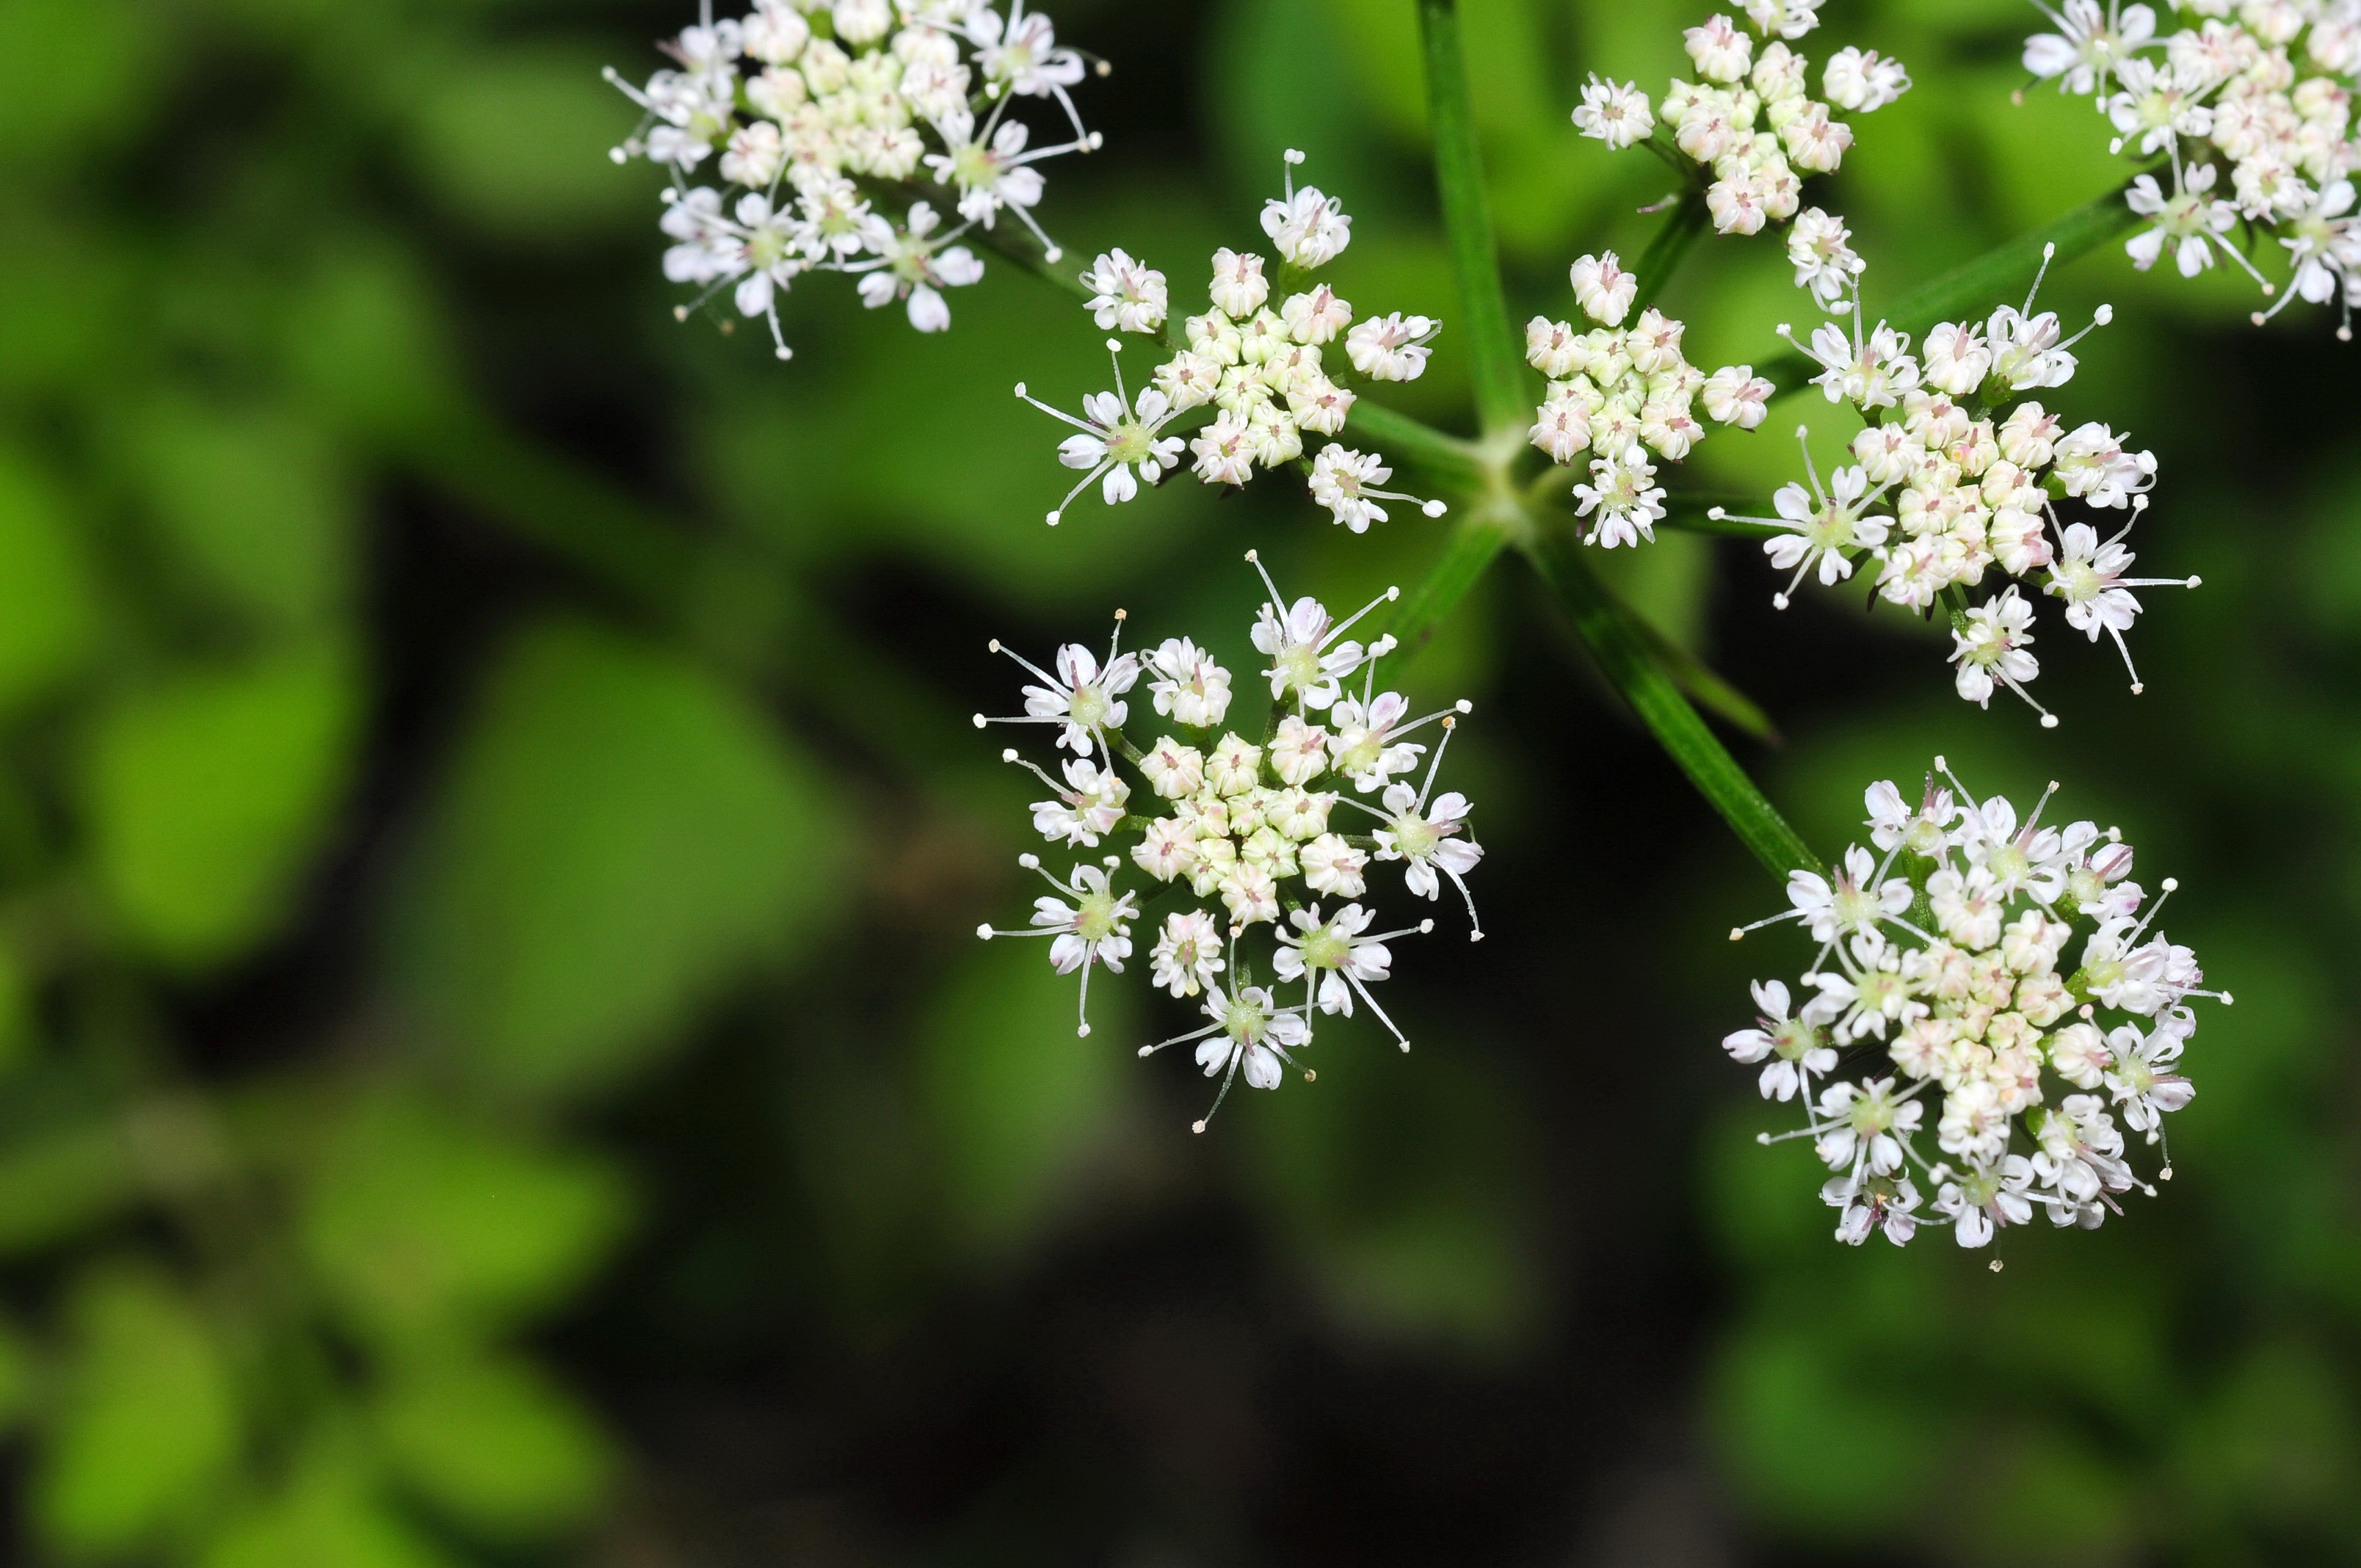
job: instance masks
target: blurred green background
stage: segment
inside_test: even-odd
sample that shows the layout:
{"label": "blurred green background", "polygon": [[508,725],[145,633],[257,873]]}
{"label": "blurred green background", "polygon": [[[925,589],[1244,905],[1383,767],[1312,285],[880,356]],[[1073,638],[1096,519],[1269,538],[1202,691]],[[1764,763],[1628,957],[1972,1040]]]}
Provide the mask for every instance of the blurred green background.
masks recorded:
{"label": "blurred green background", "polygon": [[[1412,946],[1387,998],[1422,1048],[1324,1029],[1319,1084],[1234,1099],[1209,1137],[1187,1135],[1206,1090],[1181,1060],[1131,1058],[1177,1011],[1110,984],[1087,1042],[1045,964],[966,935],[1023,908],[1024,790],[963,718],[1015,700],[990,635],[1039,652],[1125,605],[1149,636],[1211,628],[1242,658],[1247,544],[1335,603],[1417,577],[1441,536],[1415,517],[1352,540],[1282,487],[1219,507],[1191,483],[1046,531],[1057,431],[1007,395],[1017,376],[1070,407],[1104,375],[1099,335],[1068,301],[997,262],[935,339],[818,279],[793,294],[788,367],[750,334],[675,324],[657,269],[656,173],[605,159],[634,117],[597,68],[644,72],[686,0],[0,0],[0,1392],[6,1561],[247,1568],[807,1564],[2272,1564],[2361,1562],[2361,455],[2351,355],[2307,309],[2258,334],[2233,281],[2136,278],[2113,247],[2062,272],[2047,298],[2071,315],[2117,304],[2059,405],[2133,432],[2164,466],[2142,562],[2207,587],[2150,596],[2134,700],[2111,652],[2043,625],[2056,733],[1952,698],[1937,645],[1828,598],[1775,616],[1760,556],[1680,535],[1614,564],[1628,592],[1774,711],[1788,740],[1747,757],[1824,850],[1853,831],[1861,786],[1945,751],[1982,788],[2066,793],[2187,884],[2171,924],[2240,1003],[2204,1017],[2169,1188],[2096,1234],[2011,1234],[2001,1275],[1932,1232],[1906,1253],[1837,1247],[1807,1154],[1752,1145],[1769,1116],[1715,1043],[1747,1014],[1744,960],[1719,935],[1778,895],[1587,674],[1532,586],[1509,565],[1413,672],[1423,696],[1477,700],[1455,757],[1487,843],[1485,947]],[[1344,292],[1448,317],[1407,0],[1065,0],[1062,31],[1115,64],[1082,98],[1109,150],[1054,165],[1043,217],[1076,256],[1121,243],[1193,291],[1202,256],[1246,236],[1290,145],[1357,218]],[[1831,191],[1871,258],[1871,307],[2119,179],[2086,103],[2011,93],[2034,11],[2011,0],[1838,1],[1808,45],[1898,51],[1918,85],[1871,120]],[[1693,13],[1646,0],[1465,0],[1517,302],[1559,314],[1573,253],[1644,246],[1660,166],[1577,140],[1565,115],[1588,69],[1663,89]],[[1699,364],[1771,356],[1773,323],[1806,313],[1773,240],[1708,242],[1670,294]],[[1705,479],[1765,495],[1796,467],[1784,431],[1817,398],[1702,449]],[[1414,411],[1453,420],[1465,374],[1447,332]]]}

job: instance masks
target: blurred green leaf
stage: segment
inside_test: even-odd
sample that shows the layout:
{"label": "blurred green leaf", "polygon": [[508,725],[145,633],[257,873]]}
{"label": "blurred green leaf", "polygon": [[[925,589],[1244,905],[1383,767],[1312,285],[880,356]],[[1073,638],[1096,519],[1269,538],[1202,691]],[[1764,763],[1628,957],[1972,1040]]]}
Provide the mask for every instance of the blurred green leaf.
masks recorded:
{"label": "blurred green leaf", "polygon": [[46,1128],[0,1149],[0,1256],[35,1250],[75,1235],[126,1209],[139,1195],[139,1180],[126,1142],[112,1123]]}
{"label": "blurred green leaf", "polygon": [[626,1223],[630,1199],[612,1168],[585,1157],[552,1152],[398,1098],[374,1096],[364,1101],[323,1140],[301,1212],[299,1234],[306,1255],[346,1318],[366,1333],[390,1343],[412,1345],[500,1332],[555,1304],[587,1279]]}
{"label": "blurred green leaf", "polygon": [[1825,1323],[1751,1322],[1724,1348],[1711,1396],[1727,1453],[1745,1497],[1763,1513],[1788,1529],[1825,1541],[1869,1540],[1914,1511],[1922,1490],[1942,1463],[1941,1440],[1927,1410],[1891,1356],[1855,1353]]}
{"label": "blurred green leaf", "polygon": [[1109,1139],[1111,1117],[1126,1078],[1137,1028],[1135,993],[1101,970],[1092,1001],[1092,1035],[1076,1036],[1078,976],[1060,976],[1048,965],[1043,943],[979,945],[950,971],[918,1030],[917,1044],[925,1104],[943,1160],[942,1198],[950,1228],[962,1245],[984,1251],[1011,1249],[1030,1238],[1049,1212],[1074,1201],[1075,1178],[1093,1146]]}
{"label": "blurred green leaf", "polygon": [[450,1568],[454,1562],[379,1496],[379,1480],[349,1442],[315,1442],[302,1459],[285,1488],[234,1521],[211,1542],[199,1559],[200,1568]]}
{"label": "blurred green leaf", "polygon": [[65,1314],[70,1327],[63,1399],[37,1471],[32,1496],[33,1514],[46,1538],[69,1552],[121,1553],[194,1519],[214,1503],[216,1485],[236,1463],[239,1442],[238,1402],[221,1349],[195,1307],[175,1287],[145,1271],[109,1266],[82,1280]]}
{"label": "blurred green leaf", "polygon": [[320,624],[343,607],[352,573],[353,501],[346,477],[319,431],[287,410],[246,411],[169,401],[144,409],[131,435],[152,509],[177,554],[207,587],[269,625],[304,628]]}
{"label": "blurred green leaf", "polygon": [[412,1015],[450,1044],[467,1071],[500,1089],[547,1094],[611,1084],[676,1045],[686,1014],[753,959],[785,957],[820,917],[838,912],[836,867],[846,848],[841,812],[814,769],[763,717],[679,657],[584,625],[544,626],[514,646],[492,680],[444,789],[418,880],[395,932],[401,999]]}
{"label": "blurred green leaf", "polygon": [[0,1432],[13,1431],[26,1415],[33,1400],[36,1372],[34,1348],[13,1323],[0,1320]]}
{"label": "blurred green leaf", "polygon": [[306,276],[290,291],[278,321],[280,358],[288,380],[306,404],[357,432],[397,436],[440,425],[463,400],[441,307],[417,260],[382,240],[343,236],[321,248]]}
{"label": "blurred green leaf", "polygon": [[245,668],[188,674],[121,699],[99,719],[86,777],[86,802],[99,876],[114,907],[137,942],[170,962],[193,968],[229,958],[275,928],[345,786],[360,698],[351,658],[335,646],[313,646],[276,655]]}
{"label": "blurred green leaf", "polygon": [[71,672],[88,656],[95,638],[97,615],[86,563],[60,498],[21,455],[0,446],[0,719],[9,717]]}
{"label": "blurred green leaf", "polygon": [[167,32],[161,14],[133,0],[11,0],[0,8],[0,148],[12,159],[85,148],[92,139],[108,139],[137,126],[137,118],[123,111],[140,98],[148,63],[162,56]]}
{"label": "blurred green leaf", "polygon": [[2349,1545],[2361,1527],[2361,1506],[2351,1482],[2361,1467],[2361,1443],[2342,1371],[2311,1344],[2283,1339],[2254,1344],[2230,1367],[2212,1397],[2189,1422],[2180,1465],[2184,1484],[2219,1509],[2285,1530],[2310,1531]]}
{"label": "blurred green leaf", "polygon": [[[1317,1047],[1317,1081],[1288,1080],[1268,1096],[1236,1088],[1221,1114],[1244,1141],[1252,1189],[1330,1310],[1349,1328],[1386,1339],[1434,1341],[1481,1353],[1510,1351],[1533,1330],[1543,1307],[1533,1263],[1529,1131],[1504,1086],[1493,1080],[1457,1040],[1420,1035],[1418,1049],[1403,1057],[1374,1018],[1323,1020]],[[1192,1081],[1191,1089],[1210,1097],[1213,1085]]]}
{"label": "blurred green leaf", "polygon": [[496,236],[537,239],[575,238],[586,231],[620,226],[639,215],[652,236],[661,210],[645,168],[616,168],[609,151],[628,135],[640,111],[601,79],[598,57],[566,46],[468,50],[432,71],[432,90],[417,101],[412,132],[414,162],[423,179],[468,220]]}
{"label": "blurred green leaf", "polygon": [[599,1512],[616,1461],[589,1415],[527,1362],[487,1356],[405,1365],[393,1376],[375,1410],[375,1426],[392,1471],[426,1503],[471,1532],[497,1541],[533,1540],[578,1526]]}

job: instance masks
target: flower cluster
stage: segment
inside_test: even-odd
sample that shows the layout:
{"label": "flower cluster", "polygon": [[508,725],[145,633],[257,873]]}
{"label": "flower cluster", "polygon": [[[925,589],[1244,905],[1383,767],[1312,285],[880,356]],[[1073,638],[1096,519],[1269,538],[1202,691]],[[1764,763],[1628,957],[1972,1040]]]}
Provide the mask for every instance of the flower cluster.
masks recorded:
{"label": "flower cluster", "polygon": [[[2002,305],[1984,322],[1938,323],[1914,355],[1910,337],[1883,323],[1865,331],[1859,296],[1860,266],[1834,220],[1812,211],[1794,229],[1827,236],[1797,278],[1817,296],[1821,265],[1836,265],[1851,293],[1850,323],[1824,322],[1802,349],[1823,367],[1815,378],[1830,402],[1850,401],[1868,422],[1851,444],[1854,464],[1836,469],[1825,487],[1806,446],[1806,486],[1790,482],[1773,496],[1774,517],[1742,517],[1714,507],[1708,513],[1775,530],[1763,546],[1775,566],[1794,576],[1773,602],[1783,609],[1807,573],[1829,586],[1850,577],[1858,561],[1875,563],[1875,597],[1924,615],[1949,611],[1958,694],[1983,707],[2000,686],[2016,693],[2052,727],[2058,721],[2026,690],[2040,670],[2031,648],[2033,610],[2019,584],[2061,599],[2069,625],[2093,641],[2109,635],[2123,655],[2136,694],[2143,689],[2123,638],[2143,608],[2132,589],[2198,585],[2199,580],[2132,577],[2134,556],[2122,542],[2147,505],[2157,463],[2106,425],[2090,422],[2071,429],[2029,393],[2066,385],[2078,367],[2071,347],[2112,314],[2104,306],[2083,333],[2064,338],[2055,313],[2033,311],[2040,277],[2022,309]],[[2091,521],[2062,521],[2059,502],[2125,513],[2123,527],[2105,538]],[[2009,581],[1978,605],[1965,597],[1993,569]]]}
{"label": "flower cluster", "polygon": [[[1400,694],[1377,692],[1375,664],[1396,645],[1389,636],[1366,645],[1345,635],[1393,591],[1341,622],[1310,597],[1288,603],[1264,574],[1268,594],[1251,632],[1272,697],[1268,721],[1251,740],[1233,723],[1233,674],[1191,638],[1170,638],[1145,655],[1119,652],[1123,615],[1104,662],[1080,643],[1061,647],[1047,671],[994,642],[1032,674],[1023,718],[975,721],[1052,725],[1071,756],[1055,777],[1009,750],[1005,759],[1033,769],[1051,795],[1032,806],[1034,826],[1048,841],[1073,850],[1128,839],[1130,866],[1148,880],[1142,888],[1117,892],[1125,857],[1111,854],[1059,880],[1028,853],[1019,862],[1050,882],[1027,932],[980,927],[980,937],[1048,936],[1058,972],[1082,974],[1081,1033],[1088,1035],[1087,989],[1093,966],[1120,973],[1134,951],[1132,927],[1166,903],[1148,956],[1151,981],[1176,998],[1202,997],[1208,1025],[1141,1051],[1192,1042],[1204,1072],[1272,1090],[1312,1036],[1314,1017],[1370,1011],[1409,1047],[1369,989],[1390,975],[1392,939],[1432,930],[1434,922],[1375,933],[1368,897],[1373,864],[1396,861],[1411,894],[1435,901],[1447,879],[1466,901],[1473,940],[1483,936],[1465,879],[1483,855],[1469,831],[1470,803],[1457,792],[1433,793],[1440,761],[1466,703],[1415,719]],[[1124,732],[1142,678],[1164,732],[1144,748]],[[1420,775],[1424,744],[1409,738],[1433,723],[1442,734]],[[1257,932],[1268,933],[1263,956],[1251,952]],[[1356,832],[1339,806],[1366,817]]]}
{"label": "flower cluster", "polygon": [[1761,1018],[1723,1041],[1738,1062],[1759,1066],[1763,1097],[1801,1102],[1806,1124],[1778,1138],[1808,1137],[1833,1173],[1821,1196],[1841,1212],[1838,1239],[1859,1245],[1874,1229],[1903,1245],[1921,1221],[1922,1180],[1961,1246],[1984,1246],[1997,1227],[2026,1222],[2037,1206],[2056,1223],[2096,1227],[2119,1193],[2148,1187],[2126,1159],[2126,1131],[2160,1144],[2163,1116],[2190,1103],[2195,1089],[2178,1069],[2196,1024],[2190,998],[2210,996],[2191,951],[2150,930],[2163,898],[2147,907],[2119,833],[2082,820],[2058,830],[2039,824],[2048,794],[2024,820],[2004,797],[1977,802],[1939,758],[1915,808],[1889,781],[1865,792],[1874,852],[1854,845],[1832,878],[1799,870],[1789,881],[1791,911],[1731,934],[1792,919],[1809,930],[1818,953],[1795,992],[1776,979],[1752,986]]}
{"label": "flower cluster", "polygon": [[[1058,45],[1050,19],[1014,0],[1005,15],[984,0],[760,0],[743,19],[714,21],[707,0],[700,22],[661,46],[676,63],[637,86],[609,69],[605,75],[645,111],[642,126],[613,153],[618,162],[641,155],[674,172],[660,227],[673,242],[663,260],[668,279],[704,290],[682,319],[728,288],[741,316],[768,321],[779,357],[791,356],[779,328],[775,296],[809,271],[851,273],[870,309],[902,301],[917,331],[940,332],[950,323],[943,291],[977,282],[983,265],[960,240],[973,227],[993,228],[1005,213],[1031,231],[1053,261],[1059,254],[1032,214],[1044,192],[1040,160],[1097,147],[1100,138],[1083,130],[1068,92],[1086,72],[1080,52]],[[1056,100],[1072,127],[1071,138],[1038,148],[1009,108],[1025,98]],[[936,205],[907,192],[928,176],[961,221],[947,231]],[[909,203],[899,225],[876,208],[888,198]],[[720,186],[690,183],[712,158]]]}
{"label": "flower cluster", "polygon": [[2111,149],[2134,158],[2169,159],[2170,192],[2150,173],[2139,174],[2126,196],[2133,212],[2154,222],[2127,244],[2135,265],[2145,271],[2169,248],[2180,273],[2192,278],[2224,257],[2253,275],[2266,294],[2279,293],[2229,237],[2240,223],[2271,233],[2289,254],[2292,276],[2275,305],[2254,315],[2258,325],[2296,298],[2342,306],[2339,337],[2349,339],[2351,309],[2361,301],[2361,232],[2355,231],[2353,170],[2361,164],[2361,141],[2352,140],[2352,89],[2361,67],[2361,5],[2344,0],[2183,0],[2189,25],[2164,36],[2149,5],[2066,0],[2059,11],[2042,7],[2057,29],[2027,38],[2023,62],[2037,77],[2059,81],[2061,91],[2091,95],[2116,131]]}
{"label": "flower cluster", "polygon": [[[1356,381],[1410,381],[1422,375],[1442,323],[1425,316],[1395,314],[1357,320],[1353,305],[1311,276],[1347,248],[1352,222],[1336,198],[1292,181],[1302,153],[1288,151],[1284,197],[1267,202],[1261,224],[1280,260],[1223,247],[1213,256],[1208,311],[1188,318],[1173,353],[1132,396],[1121,375],[1121,339],[1109,339],[1116,389],[1087,398],[1080,419],[1033,398],[1021,383],[1016,395],[1077,429],[1060,448],[1060,461],[1086,474],[1046,521],[1054,526],[1082,491],[1096,481],[1107,505],[1121,504],[1177,469],[1184,450],[1193,458],[1193,474],[1207,485],[1243,486],[1258,467],[1273,469],[1303,462],[1308,436],[1333,437],[1343,431],[1357,397]],[[1439,517],[1444,506],[1386,489],[1392,471],[1378,459],[1331,440],[1309,462],[1311,493],[1336,521],[1359,533],[1388,516],[1382,501],[1404,501]],[[1103,329],[1160,339],[1166,329],[1170,294],[1165,275],[1119,249],[1099,256],[1083,280],[1094,322]],[[1210,413],[1191,433],[1166,427],[1202,409]]]}
{"label": "flower cluster", "polygon": [[1527,358],[1551,382],[1529,438],[1557,465],[1569,465],[1586,452],[1593,454],[1587,484],[1575,485],[1580,515],[1592,520],[1584,543],[1613,547],[1654,538],[1653,524],[1665,510],[1652,456],[1678,463],[1707,433],[1693,407],[1701,397],[1708,418],[1751,431],[1762,422],[1774,388],[1746,366],[1727,367],[1708,376],[1688,364],[1680,350],[1686,326],[1651,307],[1628,329],[1621,326],[1636,300],[1637,280],[1611,253],[1577,258],[1570,271],[1578,306],[1598,326],[1581,333],[1566,323],[1536,316],[1527,325]]}
{"label": "flower cluster", "polygon": [[1572,118],[1582,133],[1617,148],[1645,142],[1678,167],[1691,163],[1710,178],[1705,200],[1713,223],[1721,233],[1752,234],[1797,214],[1803,176],[1837,170],[1853,138],[1850,126],[1832,117],[1832,109],[1866,115],[1894,101],[1911,85],[1905,69],[1894,60],[1848,46],[1828,59],[1821,77],[1825,102],[1808,96],[1808,60],[1788,47],[1817,26],[1818,0],[1747,0],[1743,9],[1767,41],[1758,53],[1753,37],[1719,14],[1685,33],[1686,47],[1700,82],[1675,81],[1656,112],[1635,83],[1618,84],[1592,75]]}

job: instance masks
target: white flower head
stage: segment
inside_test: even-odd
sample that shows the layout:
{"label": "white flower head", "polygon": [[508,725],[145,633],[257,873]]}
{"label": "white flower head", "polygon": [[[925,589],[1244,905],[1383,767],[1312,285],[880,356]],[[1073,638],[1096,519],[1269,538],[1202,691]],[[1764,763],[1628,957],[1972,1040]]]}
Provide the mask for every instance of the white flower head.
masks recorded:
{"label": "white flower head", "polygon": [[1060,444],[1059,459],[1065,466],[1088,470],[1058,508],[1046,514],[1049,525],[1056,527],[1073,500],[1093,482],[1100,483],[1104,504],[1118,505],[1136,498],[1142,484],[1153,486],[1177,466],[1185,444],[1180,437],[1160,434],[1176,412],[1166,394],[1154,385],[1142,386],[1135,400],[1128,395],[1122,374],[1119,340],[1108,340],[1116,387],[1114,392],[1088,395],[1083,401],[1085,418],[1078,419],[1030,396],[1025,385],[1018,384],[1016,395],[1077,431]]}
{"label": "white flower head", "polygon": [[[1915,809],[1890,781],[1871,785],[1863,798],[1882,862],[1854,849],[1833,878],[1797,872],[1795,911],[1784,918],[1810,924],[1818,954],[1802,981],[1818,993],[1795,1011],[1784,981],[1756,982],[1757,1023],[1722,1042],[1738,1062],[1761,1067],[1763,1097],[1804,1102],[1804,1125],[1758,1141],[1807,1138],[1834,1173],[1822,1196],[1845,1212],[1838,1238],[1857,1244],[1876,1229],[1906,1242],[1917,1199],[1909,1173],[1924,1174],[1959,1245],[1979,1248],[2043,1208],[2059,1225],[2095,1226],[2113,1208],[2113,1194],[2154,1190],[2132,1172],[2123,1128],[2161,1142],[2163,1118],[2191,1102],[2196,1089],[2181,1065],[2197,1025],[2191,998],[2231,999],[2206,989],[2193,954],[2153,931],[2157,908],[2136,919],[2128,846],[2087,820],[2053,830],[2039,823],[2055,784],[2024,818],[2004,796],[1978,799],[1938,756]],[[2098,916],[2076,962],[2064,959],[2075,915]],[[1855,920],[1839,917],[1845,885],[1856,887]],[[1898,897],[1886,895],[1888,871],[1900,871]]]}
{"label": "white flower head", "polygon": [[1305,160],[1303,153],[1290,148],[1285,156],[1285,197],[1268,202],[1261,216],[1262,227],[1286,263],[1310,269],[1320,268],[1344,252],[1350,241],[1351,218],[1344,214],[1341,202],[1309,185],[1299,191],[1292,181],[1293,169]]}
{"label": "white flower head", "polygon": [[1582,91],[1582,104],[1573,111],[1573,122],[1582,135],[1603,142],[1611,149],[1620,149],[1647,138],[1655,126],[1648,96],[1633,83],[1619,84],[1593,74]]}

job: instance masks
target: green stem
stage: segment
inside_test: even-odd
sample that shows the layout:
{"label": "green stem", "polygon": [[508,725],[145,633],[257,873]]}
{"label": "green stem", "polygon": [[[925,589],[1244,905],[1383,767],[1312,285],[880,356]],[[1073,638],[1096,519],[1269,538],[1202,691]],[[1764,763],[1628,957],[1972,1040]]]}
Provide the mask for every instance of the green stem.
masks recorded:
{"label": "green stem", "polygon": [[1691,247],[1707,228],[1709,216],[1702,191],[1693,186],[1684,192],[1633,271],[1637,286],[1633,310],[1642,312],[1654,304],[1662,296]]}
{"label": "green stem", "polygon": [[1634,618],[1597,580],[1569,529],[1552,525],[1542,530],[1526,553],[1566,609],[1602,671],[1668,753],[1762,863],[1782,881],[1795,869],[1819,871],[1822,863],[1722,745],[1686,697]]}
{"label": "green stem", "polygon": [[1474,118],[1468,74],[1455,0],[1418,0],[1437,177],[1446,237],[1470,348],[1478,411],[1486,433],[1523,429],[1534,402],[1518,337],[1511,329]]}
{"label": "green stem", "polygon": [[[2129,231],[2142,221],[2125,202],[2129,183],[2071,211],[2048,225],[2011,240],[1923,286],[1882,316],[1891,326],[1917,337],[1940,322],[1983,318],[1999,303],[2016,304],[2042,265],[2045,247],[2055,245],[2054,265],[2070,262]],[[1791,349],[1759,368],[1784,394],[1807,383],[1821,368],[1804,354]]]}
{"label": "green stem", "polygon": [[1431,573],[1402,598],[1387,628],[1400,644],[1393,656],[1398,669],[1425,648],[1446,616],[1477,583],[1514,536],[1514,528],[1489,510],[1466,517],[1455,529]]}
{"label": "green stem", "polygon": [[1364,398],[1354,403],[1347,429],[1390,455],[1411,462],[1435,479],[1466,493],[1480,489],[1485,471],[1479,451],[1473,444],[1435,430],[1422,422]]}

